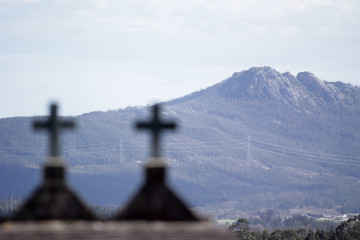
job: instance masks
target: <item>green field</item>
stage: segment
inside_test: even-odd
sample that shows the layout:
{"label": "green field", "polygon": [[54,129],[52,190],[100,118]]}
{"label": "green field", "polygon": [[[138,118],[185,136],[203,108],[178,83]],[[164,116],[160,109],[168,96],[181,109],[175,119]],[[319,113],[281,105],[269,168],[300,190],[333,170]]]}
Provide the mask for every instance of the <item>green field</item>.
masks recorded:
{"label": "green field", "polygon": [[222,225],[229,224],[229,225],[235,222],[237,220],[229,219],[226,219],[222,220],[217,220],[218,225],[219,224],[224,224]]}

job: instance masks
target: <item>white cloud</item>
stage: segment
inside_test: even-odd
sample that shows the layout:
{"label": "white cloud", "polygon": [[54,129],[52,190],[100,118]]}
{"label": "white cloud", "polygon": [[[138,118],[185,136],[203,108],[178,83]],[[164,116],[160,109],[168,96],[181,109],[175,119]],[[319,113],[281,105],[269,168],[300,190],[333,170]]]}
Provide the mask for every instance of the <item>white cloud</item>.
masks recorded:
{"label": "white cloud", "polygon": [[17,2],[29,4],[34,3],[39,3],[43,0],[0,0],[0,3],[19,3]]}
{"label": "white cloud", "polygon": [[110,7],[111,4],[109,0],[97,0],[95,3],[96,8],[101,8],[99,9],[103,8],[107,8]]}
{"label": "white cloud", "polygon": [[22,1],[29,4],[30,3],[38,3],[42,1],[40,0],[24,0]]}

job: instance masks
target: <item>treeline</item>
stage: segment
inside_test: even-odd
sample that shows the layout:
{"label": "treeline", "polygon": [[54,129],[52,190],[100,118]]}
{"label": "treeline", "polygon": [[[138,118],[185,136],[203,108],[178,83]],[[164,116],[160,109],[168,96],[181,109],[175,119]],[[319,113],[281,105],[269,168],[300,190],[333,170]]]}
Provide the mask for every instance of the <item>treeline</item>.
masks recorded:
{"label": "treeline", "polygon": [[258,229],[266,229],[270,231],[289,229],[298,229],[303,228],[308,229],[312,228],[313,229],[319,229],[323,230],[328,231],[333,228],[333,229],[339,224],[334,221],[318,221],[313,217],[319,217],[321,216],[311,215],[312,217],[304,215],[295,214],[290,217],[281,217],[276,210],[269,209],[264,211],[259,212],[254,216],[249,218],[250,227]]}
{"label": "treeline", "polygon": [[92,205],[91,207],[90,205],[90,209],[95,215],[96,216],[101,219],[110,219],[114,217],[120,210],[120,208],[119,207],[109,206]]}
{"label": "treeline", "polygon": [[14,197],[10,194],[7,198],[0,199],[0,219],[4,219],[12,216],[15,212],[21,205],[23,202],[20,198],[16,198]]}
{"label": "treeline", "polygon": [[257,229],[251,228],[249,221],[243,218],[238,219],[237,221],[228,227],[228,229],[237,239],[246,240],[349,240],[360,239],[360,213],[359,215],[349,219],[339,225],[335,228],[332,227],[328,230],[318,228],[314,231],[311,227],[307,229],[303,227],[297,229],[291,228],[281,230],[277,230],[270,232],[267,230],[262,231]]}

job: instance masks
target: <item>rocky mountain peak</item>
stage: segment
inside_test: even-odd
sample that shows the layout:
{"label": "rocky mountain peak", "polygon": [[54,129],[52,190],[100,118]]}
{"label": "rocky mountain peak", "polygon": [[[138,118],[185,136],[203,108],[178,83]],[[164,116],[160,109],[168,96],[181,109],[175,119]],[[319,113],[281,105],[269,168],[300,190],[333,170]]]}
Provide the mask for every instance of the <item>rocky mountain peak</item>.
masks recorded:
{"label": "rocky mountain peak", "polygon": [[291,104],[297,107],[306,105],[313,106],[338,103],[341,104],[353,105],[358,100],[352,96],[346,95],[354,95],[359,90],[354,87],[342,84],[325,82],[309,72],[300,72],[295,76],[288,72],[281,73],[270,67],[267,66],[263,67],[253,67],[248,70],[234,73],[231,77],[219,84],[214,86],[222,97],[227,98],[233,98],[245,100],[259,99],[262,100],[276,100],[286,104]]}
{"label": "rocky mountain peak", "polygon": [[318,78],[313,74],[309,72],[299,72],[296,78],[308,91],[312,92],[316,92],[322,95],[329,97],[328,95],[332,93],[331,92],[330,90],[323,81]]}
{"label": "rocky mountain peak", "polygon": [[253,99],[283,100],[292,102],[296,104],[304,94],[302,91],[299,83],[294,76],[289,73],[285,73],[283,74],[270,67],[253,67],[248,70],[237,73],[234,73],[232,77],[224,81],[218,88],[219,93],[224,97],[228,98]]}
{"label": "rocky mountain peak", "polygon": [[254,67],[240,72],[236,72],[229,78],[213,86],[206,89],[184,97],[173,102],[174,103],[184,102],[195,99],[199,97],[212,99],[217,96],[223,99],[236,99],[240,101],[271,101],[271,104],[282,104],[291,105],[298,109],[309,111],[313,108],[322,107],[333,108],[334,104],[338,105],[356,107],[360,105],[360,88],[340,82],[326,82],[309,72],[301,72],[294,76],[289,72],[281,73],[271,67],[266,66],[262,67]]}

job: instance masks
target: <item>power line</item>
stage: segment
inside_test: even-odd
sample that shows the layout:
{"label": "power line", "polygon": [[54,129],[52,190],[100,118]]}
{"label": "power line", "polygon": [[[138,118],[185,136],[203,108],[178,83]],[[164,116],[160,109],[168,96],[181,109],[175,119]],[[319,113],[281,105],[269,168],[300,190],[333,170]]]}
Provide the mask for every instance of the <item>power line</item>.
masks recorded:
{"label": "power line", "polygon": [[290,151],[299,152],[303,154],[304,153],[316,154],[321,155],[331,156],[335,157],[350,158],[359,158],[360,160],[360,156],[349,156],[339,155],[331,154],[316,152],[309,151],[297,149],[292,148],[278,145],[273,144],[265,142],[263,142],[259,140],[252,140],[254,139],[250,140],[253,142],[262,144],[272,146],[278,148],[288,149]]}
{"label": "power line", "polygon": [[[272,143],[261,141],[253,138],[251,139],[232,139],[228,140],[206,141],[203,142],[199,140],[192,142],[169,142],[165,144],[166,148],[165,152],[169,154],[174,153],[187,153],[191,152],[196,153],[202,153],[218,151],[220,152],[230,148],[235,148],[238,150],[243,150],[247,147],[248,151],[251,149],[268,153],[275,154],[289,158],[297,158],[305,161],[320,162],[324,163],[357,166],[359,166],[360,162],[356,159],[360,159],[360,156],[348,156],[332,154],[302,150],[284,146],[277,145]],[[97,143],[85,145],[86,144],[76,146],[76,148],[65,148],[61,151],[65,154],[72,156],[92,154],[102,154],[115,153],[119,151],[119,140]],[[121,137],[122,145],[122,152],[138,150],[146,152],[148,146],[147,142],[141,141],[124,141]],[[30,148],[20,148],[21,151],[35,151],[37,156],[45,152],[45,146],[39,153],[39,148],[34,147]],[[10,154],[7,152],[1,152],[0,156],[7,157],[12,156],[16,156],[16,154]],[[16,148],[12,147],[0,147],[0,149],[4,149],[12,150]]]}
{"label": "power line", "polygon": [[358,164],[352,163],[327,161],[323,160],[310,159],[306,158],[303,156],[291,156],[281,153],[273,151],[266,149],[255,147],[254,146],[252,147],[260,151],[272,154],[274,154],[287,157],[289,158],[290,157],[300,159],[305,161],[316,162],[326,163],[331,164],[344,165],[355,166],[359,166],[360,168],[360,163]]}

